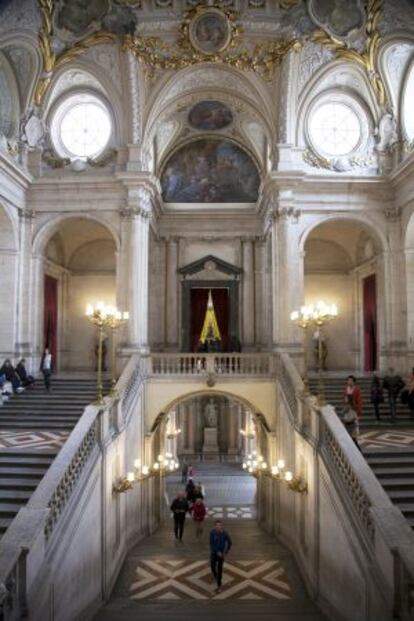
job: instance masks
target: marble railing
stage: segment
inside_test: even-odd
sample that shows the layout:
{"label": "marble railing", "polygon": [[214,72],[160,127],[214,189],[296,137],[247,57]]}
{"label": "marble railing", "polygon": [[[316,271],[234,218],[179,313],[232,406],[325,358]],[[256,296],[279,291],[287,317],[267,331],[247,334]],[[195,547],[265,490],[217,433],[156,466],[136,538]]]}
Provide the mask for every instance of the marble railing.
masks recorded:
{"label": "marble railing", "polygon": [[[278,360],[277,377],[284,400],[286,413],[284,425],[290,424],[299,449],[295,449],[292,455],[282,454],[293,470],[296,466],[300,476],[300,465],[295,463],[299,452],[307,455],[307,473],[314,472],[317,479],[309,480],[312,512],[320,505],[327,506],[326,487],[336,490],[342,532],[346,532],[346,536],[357,541],[360,549],[364,550],[367,573],[375,575],[378,591],[377,599],[382,598],[382,602],[388,604],[388,612],[384,604],[381,619],[388,619],[389,610],[394,611],[395,617],[405,621],[414,620],[414,535],[400,511],[394,506],[363,457],[354,444],[332,406],[319,406],[316,398],[308,394],[297,370],[288,355],[282,354]],[[318,542],[319,548],[317,554],[321,567],[325,553],[323,536]],[[294,521],[289,513],[289,529],[293,529],[293,523],[301,524],[299,514]],[[292,531],[288,536],[291,541],[298,541],[302,536]],[[347,567],[348,575],[360,572],[362,567]],[[329,594],[334,592],[330,585],[325,591]],[[309,562],[309,575],[315,568]],[[318,521],[323,517],[319,514],[312,518]],[[325,490],[323,492],[320,481],[323,477]],[[300,504],[294,504],[294,510],[300,510]],[[303,557],[303,568],[306,573],[306,562]],[[310,585],[314,578],[308,575]],[[299,558],[303,551],[297,549]],[[356,612],[353,618],[360,618]],[[332,519],[332,529],[336,527]],[[319,582],[319,588],[325,586]],[[344,620],[351,617],[344,615]]]}
{"label": "marble railing", "polygon": [[274,371],[274,360],[272,355],[267,353],[211,353],[207,354],[163,353],[154,353],[148,358],[147,367],[147,375],[196,375],[205,374],[233,376],[246,375],[253,376],[270,376]]}
{"label": "marble railing", "polygon": [[56,541],[52,542],[54,532],[57,528],[61,519],[67,514],[66,508],[75,492],[87,481],[100,456],[102,446],[118,432],[133,410],[142,383],[140,359],[133,355],[115,387],[115,396],[106,398],[103,406],[91,405],[86,407],[83,414],[46,474],[25,507],[21,509],[0,542],[0,618],[4,621],[16,621],[26,616],[28,608],[27,599],[27,565],[26,560],[36,540],[42,539],[42,549],[46,556],[49,545],[56,546]]}

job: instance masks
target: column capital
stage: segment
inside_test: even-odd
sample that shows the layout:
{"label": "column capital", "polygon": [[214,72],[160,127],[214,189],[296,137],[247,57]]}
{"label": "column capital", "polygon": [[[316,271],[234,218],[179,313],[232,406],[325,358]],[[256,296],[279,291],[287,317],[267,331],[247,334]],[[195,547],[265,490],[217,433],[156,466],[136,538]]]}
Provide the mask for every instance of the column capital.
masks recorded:
{"label": "column capital", "polygon": [[18,216],[20,220],[31,222],[35,217],[36,215],[36,212],[32,210],[19,208],[18,211]]}

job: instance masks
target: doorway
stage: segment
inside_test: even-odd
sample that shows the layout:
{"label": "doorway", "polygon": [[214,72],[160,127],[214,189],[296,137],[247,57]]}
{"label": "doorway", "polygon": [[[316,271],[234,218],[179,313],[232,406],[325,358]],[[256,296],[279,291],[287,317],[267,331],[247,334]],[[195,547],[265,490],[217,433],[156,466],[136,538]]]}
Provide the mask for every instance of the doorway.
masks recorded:
{"label": "doorway", "polygon": [[221,337],[221,351],[229,351],[230,338],[229,321],[229,292],[228,288],[197,288],[195,287],[191,289],[191,297],[190,301],[191,307],[191,351],[195,352],[198,351],[201,334],[206,313],[209,291],[211,291],[214,309]]}
{"label": "doorway", "polygon": [[44,288],[44,320],[43,335],[44,347],[47,347],[52,355],[52,359],[54,368],[57,369],[57,349],[58,317],[58,280],[49,275],[45,275]]}
{"label": "doorway", "polygon": [[363,279],[363,316],[364,348],[364,371],[371,372],[377,370],[377,296],[376,275],[372,274]]}

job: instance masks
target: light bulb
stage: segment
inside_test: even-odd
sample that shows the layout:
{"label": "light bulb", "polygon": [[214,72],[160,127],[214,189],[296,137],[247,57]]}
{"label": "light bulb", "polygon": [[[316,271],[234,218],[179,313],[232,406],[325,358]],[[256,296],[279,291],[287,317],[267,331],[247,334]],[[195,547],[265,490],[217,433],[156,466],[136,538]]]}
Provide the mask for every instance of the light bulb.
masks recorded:
{"label": "light bulb", "polygon": [[277,463],[277,465],[279,469],[279,470],[283,470],[285,467],[285,461],[283,459],[279,459]]}
{"label": "light bulb", "polygon": [[129,482],[133,482],[135,480],[135,476],[133,472],[128,472],[126,477]]}

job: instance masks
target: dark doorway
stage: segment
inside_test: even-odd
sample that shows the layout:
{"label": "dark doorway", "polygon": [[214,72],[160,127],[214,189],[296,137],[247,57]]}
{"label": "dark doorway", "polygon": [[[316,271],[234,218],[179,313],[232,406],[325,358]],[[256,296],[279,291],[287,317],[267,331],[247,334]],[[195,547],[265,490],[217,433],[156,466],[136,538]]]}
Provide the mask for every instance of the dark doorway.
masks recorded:
{"label": "dark doorway", "polygon": [[374,371],[377,367],[377,328],[376,275],[373,274],[363,279],[363,319],[364,341],[364,371]]}
{"label": "dark doorway", "polygon": [[58,312],[58,280],[48,275],[45,275],[44,288],[44,347],[48,347],[52,355],[52,362],[55,369],[57,368],[57,334]]}
{"label": "dark doorway", "polygon": [[229,351],[230,338],[229,329],[229,292],[228,288],[191,288],[191,351],[198,351],[199,341],[207,308],[208,294],[211,289],[214,308],[222,340],[222,351]]}

